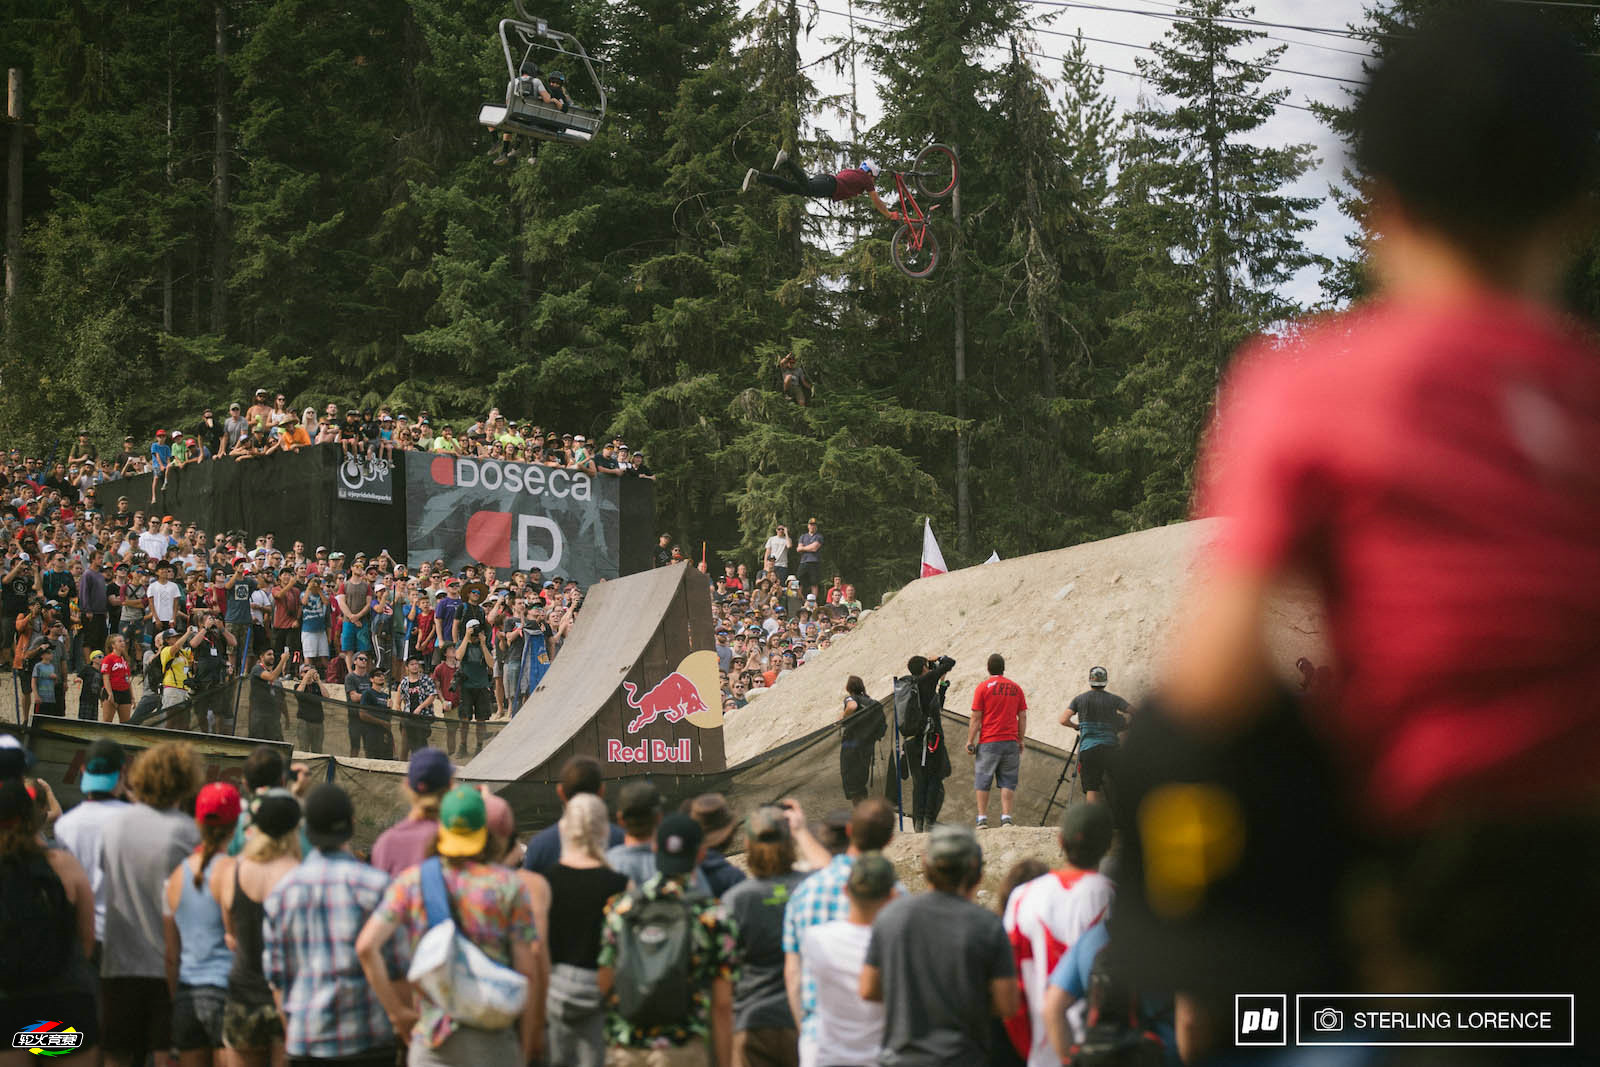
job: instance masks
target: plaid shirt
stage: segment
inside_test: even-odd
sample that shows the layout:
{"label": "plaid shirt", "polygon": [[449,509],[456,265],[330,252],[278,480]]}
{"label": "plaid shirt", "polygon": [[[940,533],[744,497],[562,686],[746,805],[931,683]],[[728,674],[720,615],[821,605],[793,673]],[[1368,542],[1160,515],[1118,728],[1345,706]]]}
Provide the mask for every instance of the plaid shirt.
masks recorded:
{"label": "plaid shirt", "polygon": [[395,1032],[364,975],[355,951],[356,936],[383,898],[389,876],[343,852],[328,853],[313,849],[302,864],[276,886],[264,903],[263,970],[270,984],[282,992],[286,1021],[285,1045],[289,1057],[335,1058],[396,1044]]}
{"label": "plaid shirt", "polygon": [[[849,917],[849,903],[846,888],[855,858],[847,854],[839,854],[827,865],[804,880],[793,890],[785,910],[783,925],[783,949],[785,953],[800,955],[804,936],[809,927]],[[817,989],[815,981],[802,955],[801,1036],[816,1040],[816,1019]]]}

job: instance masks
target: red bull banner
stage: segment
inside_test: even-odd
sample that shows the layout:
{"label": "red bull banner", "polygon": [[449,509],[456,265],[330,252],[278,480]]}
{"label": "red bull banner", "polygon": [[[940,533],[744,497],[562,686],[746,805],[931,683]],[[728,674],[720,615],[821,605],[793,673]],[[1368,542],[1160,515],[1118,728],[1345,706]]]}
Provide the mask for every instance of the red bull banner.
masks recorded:
{"label": "red bull banner", "polygon": [[[717,656],[714,651],[700,650],[691,653],[670,673],[646,690],[628,680],[622,683],[627,705],[634,713],[625,726],[626,738],[608,738],[606,744],[606,761],[615,764],[691,764],[696,758],[693,731],[722,728],[722,719]],[[672,737],[632,737],[657,724],[675,726]]]}
{"label": "red bull banner", "polygon": [[442,562],[455,571],[469,564],[495,567],[501,571],[541,569],[547,577],[573,578],[585,587],[598,580],[617,578],[621,572],[620,524],[620,478],[517,462],[439,455],[406,464],[407,563]]}

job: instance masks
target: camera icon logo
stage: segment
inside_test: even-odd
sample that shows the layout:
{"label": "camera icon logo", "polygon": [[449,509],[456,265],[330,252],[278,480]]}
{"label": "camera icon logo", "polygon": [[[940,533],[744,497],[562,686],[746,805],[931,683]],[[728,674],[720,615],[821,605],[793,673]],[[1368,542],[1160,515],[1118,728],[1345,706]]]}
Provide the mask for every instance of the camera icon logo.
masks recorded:
{"label": "camera icon logo", "polygon": [[1332,1008],[1325,1007],[1315,1012],[1312,1021],[1313,1030],[1322,1032],[1339,1031],[1344,1028],[1344,1017],[1342,1011]]}

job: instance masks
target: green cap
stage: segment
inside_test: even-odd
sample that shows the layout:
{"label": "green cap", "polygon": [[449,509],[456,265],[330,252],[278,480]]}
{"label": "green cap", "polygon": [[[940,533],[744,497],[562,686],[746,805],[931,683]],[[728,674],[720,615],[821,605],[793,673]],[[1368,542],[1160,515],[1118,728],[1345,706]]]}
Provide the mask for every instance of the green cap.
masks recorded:
{"label": "green cap", "polygon": [[478,855],[484,847],[487,837],[487,810],[483,797],[476,788],[468,785],[458,785],[445,795],[440,807],[438,853],[448,857],[468,857]]}

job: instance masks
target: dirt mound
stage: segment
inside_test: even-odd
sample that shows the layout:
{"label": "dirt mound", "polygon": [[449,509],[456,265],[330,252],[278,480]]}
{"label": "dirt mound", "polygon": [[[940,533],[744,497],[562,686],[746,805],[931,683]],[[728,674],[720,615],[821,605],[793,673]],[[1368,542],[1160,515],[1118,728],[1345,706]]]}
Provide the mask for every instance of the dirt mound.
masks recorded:
{"label": "dirt mound", "polygon": [[[833,721],[841,707],[846,677],[859,674],[874,697],[885,698],[911,654],[948,654],[956,658],[948,707],[966,712],[974,686],[986,676],[985,661],[993,651],[1005,655],[1008,675],[1022,686],[1030,699],[1029,736],[1069,750],[1075,735],[1056,721],[1067,701],[1086,688],[1089,667],[1103,664],[1110,672],[1111,690],[1135,701],[1150,689],[1181,592],[1190,584],[1195,555],[1218,534],[1221,519],[1168,526],[914,581],[865,618],[858,629],[725,721],[727,760],[732,767]],[[1269,642],[1276,662],[1287,677],[1298,655],[1324,662],[1322,623],[1311,593],[1299,588],[1279,594],[1269,618]]]}

